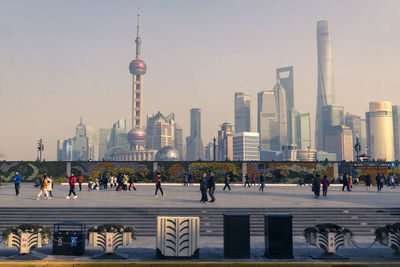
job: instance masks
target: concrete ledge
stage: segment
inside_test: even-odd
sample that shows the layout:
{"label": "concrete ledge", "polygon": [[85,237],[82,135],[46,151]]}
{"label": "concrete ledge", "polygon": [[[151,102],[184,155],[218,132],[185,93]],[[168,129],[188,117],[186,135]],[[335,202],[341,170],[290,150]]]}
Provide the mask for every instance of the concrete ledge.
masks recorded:
{"label": "concrete ledge", "polygon": [[131,266],[135,267],[176,266],[192,266],[196,267],[209,266],[227,266],[231,267],[242,266],[246,267],[263,266],[279,266],[283,267],[300,266],[314,266],[316,267],[321,266],[326,267],[347,266],[345,267],[354,266],[375,266],[379,267],[390,266],[399,266],[399,262],[376,262],[372,263],[360,262],[192,262],[178,261],[142,262],[55,262],[45,261],[37,262],[31,261],[33,262],[0,262],[1,267],[66,267],[84,267],[105,266],[110,267],[114,266],[119,267],[127,267]]}

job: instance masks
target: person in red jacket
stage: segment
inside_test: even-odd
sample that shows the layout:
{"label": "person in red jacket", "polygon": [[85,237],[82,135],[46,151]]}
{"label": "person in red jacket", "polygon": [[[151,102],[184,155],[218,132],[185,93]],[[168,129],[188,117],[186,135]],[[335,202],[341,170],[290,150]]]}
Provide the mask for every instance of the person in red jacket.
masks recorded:
{"label": "person in red jacket", "polygon": [[158,191],[159,189],[162,195],[163,196],[164,196],[163,191],[161,185],[161,176],[158,172],[156,176],[156,182],[155,180],[156,184],[155,197],[158,197],[157,194]]}
{"label": "person in red jacket", "polygon": [[325,175],[322,181],[321,182],[321,183],[323,187],[323,196],[327,196],[328,186],[329,188],[330,183],[326,175]]}
{"label": "person in red jacket", "polygon": [[75,184],[77,180],[77,178],[73,175],[75,174],[71,173],[71,176],[66,175],[68,176],[67,177],[69,184],[70,187],[68,197],[67,195],[66,199],[70,199],[70,195],[73,194],[74,194],[74,197],[72,198],[76,199],[77,197],[76,193],[75,192]]}

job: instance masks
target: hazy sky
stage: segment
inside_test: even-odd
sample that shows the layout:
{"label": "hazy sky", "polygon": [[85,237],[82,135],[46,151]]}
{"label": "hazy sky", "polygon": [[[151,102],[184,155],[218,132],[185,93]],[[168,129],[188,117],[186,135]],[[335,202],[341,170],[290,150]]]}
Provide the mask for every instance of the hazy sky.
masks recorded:
{"label": "hazy sky", "polygon": [[[400,1],[364,0],[305,1],[297,0],[142,0],[142,57],[148,67],[144,80],[144,114],[176,112],[176,121],[184,130],[184,135],[189,134],[189,110],[194,107],[202,108],[202,143],[207,144],[217,132],[219,125],[227,121],[233,122],[234,91],[243,91],[252,95],[253,130],[256,130],[256,96],[259,91],[272,89],[275,83],[275,71],[277,67],[294,65],[295,107],[301,112],[310,112],[314,126],[317,88],[316,21],[328,19],[331,29],[337,104],[344,104],[346,112],[364,115],[370,101],[387,100],[399,105],[400,73]],[[128,66],[135,53],[134,41],[136,33],[136,1],[64,0],[0,0],[0,153],[6,153],[6,160],[34,160],[36,156],[36,143],[39,138],[45,139],[45,160],[56,160],[56,141],[74,136],[75,127],[82,114],[84,123],[96,129],[110,128],[117,119],[125,118],[130,122],[131,77]]]}

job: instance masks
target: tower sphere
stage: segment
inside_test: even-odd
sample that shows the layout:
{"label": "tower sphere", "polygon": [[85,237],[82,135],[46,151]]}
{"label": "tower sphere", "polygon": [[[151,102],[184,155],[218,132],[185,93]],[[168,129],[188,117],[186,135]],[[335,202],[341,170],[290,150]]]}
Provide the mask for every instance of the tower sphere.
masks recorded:
{"label": "tower sphere", "polygon": [[146,73],[147,67],[144,61],[140,59],[136,59],[132,60],[129,66],[130,73],[134,75],[141,75]]}
{"label": "tower sphere", "polygon": [[128,132],[127,137],[128,141],[131,147],[131,148],[135,148],[136,146],[140,146],[145,147],[146,139],[146,133],[141,129],[137,128],[133,128]]}

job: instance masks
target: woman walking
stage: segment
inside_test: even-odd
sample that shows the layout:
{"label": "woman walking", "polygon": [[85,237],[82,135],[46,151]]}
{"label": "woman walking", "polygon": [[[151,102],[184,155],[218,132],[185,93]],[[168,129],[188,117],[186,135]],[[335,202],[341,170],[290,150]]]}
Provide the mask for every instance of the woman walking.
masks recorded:
{"label": "woman walking", "polygon": [[40,200],[40,198],[43,192],[45,197],[45,198],[50,199],[48,195],[47,187],[48,185],[48,179],[47,175],[43,175],[43,176],[40,183],[40,191],[38,195],[37,196],[37,200]]}
{"label": "woman walking", "polygon": [[315,198],[319,198],[320,194],[320,186],[321,182],[320,175],[318,174],[316,174],[313,180],[313,184],[312,184],[315,197]]}
{"label": "woman walking", "polygon": [[157,193],[158,191],[159,189],[162,195],[163,196],[164,196],[163,191],[161,185],[161,175],[159,173],[156,175],[156,179],[155,183],[156,181],[155,197],[158,197]]}

